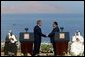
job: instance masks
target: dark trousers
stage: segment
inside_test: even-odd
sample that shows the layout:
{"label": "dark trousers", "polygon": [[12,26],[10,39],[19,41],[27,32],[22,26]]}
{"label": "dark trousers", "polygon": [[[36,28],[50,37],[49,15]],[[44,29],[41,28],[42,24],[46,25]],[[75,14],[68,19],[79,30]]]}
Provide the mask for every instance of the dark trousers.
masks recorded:
{"label": "dark trousers", "polygon": [[4,52],[5,55],[9,55],[8,52],[11,52],[15,54],[13,55],[17,55],[17,48],[16,43],[5,43],[5,48],[4,46],[5,49],[4,50],[5,54]]}
{"label": "dark trousers", "polygon": [[54,55],[56,55],[56,48],[55,43],[56,42],[52,43],[53,47]]}
{"label": "dark trousers", "polygon": [[10,52],[14,53],[14,55],[17,55],[17,47],[16,43],[10,43],[9,48],[10,48],[9,51]]}
{"label": "dark trousers", "polygon": [[41,42],[35,42],[34,45],[33,55],[39,54],[40,46]]}
{"label": "dark trousers", "polygon": [[54,40],[54,38],[50,38],[51,42],[53,46],[54,55],[56,55],[56,44]]}

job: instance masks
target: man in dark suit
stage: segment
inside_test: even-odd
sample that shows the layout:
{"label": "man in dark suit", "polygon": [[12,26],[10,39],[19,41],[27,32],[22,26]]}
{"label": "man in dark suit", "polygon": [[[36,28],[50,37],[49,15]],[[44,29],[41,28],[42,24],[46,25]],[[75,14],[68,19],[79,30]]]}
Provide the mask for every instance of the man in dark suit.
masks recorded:
{"label": "man in dark suit", "polygon": [[42,34],[42,32],[40,26],[42,25],[42,21],[40,19],[39,21],[38,19],[37,24],[34,28],[34,47],[33,56],[37,54],[39,54],[39,52],[41,41],[41,36],[46,37],[46,35]]}
{"label": "man in dark suit", "polygon": [[57,22],[53,22],[53,28],[52,32],[47,36],[51,38],[50,39],[54,49],[54,55],[56,55],[56,51],[55,53],[56,50],[54,37],[55,33],[58,32],[59,34],[60,31],[58,25],[58,23]]}

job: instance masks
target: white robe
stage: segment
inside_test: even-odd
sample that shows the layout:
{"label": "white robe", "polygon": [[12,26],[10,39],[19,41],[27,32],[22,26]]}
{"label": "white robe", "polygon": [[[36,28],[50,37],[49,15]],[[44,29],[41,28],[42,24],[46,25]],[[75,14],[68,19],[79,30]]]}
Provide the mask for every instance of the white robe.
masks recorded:
{"label": "white robe", "polygon": [[9,34],[9,39],[12,38],[14,40],[9,40],[12,42],[10,43],[15,43],[17,40],[15,36],[15,35],[10,36]]}
{"label": "white robe", "polygon": [[84,45],[82,43],[78,42],[73,42],[71,45],[71,50],[70,51],[76,55],[76,56],[83,53],[84,51]]}
{"label": "white robe", "polygon": [[[84,39],[80,34],[80,32],[78,32],[78,35],[73,36],[72,39],[71,50],[69,51],[75,54],[75,55],[79,55],[79,54],[84,52]],[[76,41],[76,38],[80,39],[78,40],[80,41]]]}
{"label": "white robe", "polygon": [[84,42],[84,38],[80,35],[76,36],[74,36],[72,37],[72,41],[75,42],[76,40],[77,37],[80,41],[81,42],[83,43]]}

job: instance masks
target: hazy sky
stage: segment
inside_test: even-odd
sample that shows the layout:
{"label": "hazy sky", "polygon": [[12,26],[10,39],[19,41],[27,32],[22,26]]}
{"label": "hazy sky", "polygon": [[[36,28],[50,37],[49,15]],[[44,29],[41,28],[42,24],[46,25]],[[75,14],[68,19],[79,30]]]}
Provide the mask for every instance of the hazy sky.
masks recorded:
{"label": "hazy sky", "polygon": [[12,13],[18,13],[16,14],[20,13],[18,14],[23,13],[79,13],[83,14],[84,12],[84,2],[82,1],[1,1],[1,14]]}

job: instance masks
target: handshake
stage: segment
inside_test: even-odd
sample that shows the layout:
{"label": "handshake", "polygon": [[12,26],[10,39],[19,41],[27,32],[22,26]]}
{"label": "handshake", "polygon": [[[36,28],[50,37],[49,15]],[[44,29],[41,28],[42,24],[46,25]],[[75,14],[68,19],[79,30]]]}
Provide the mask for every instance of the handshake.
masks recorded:
{"label": "handshake", "polygon": [[46,37],[50,37],[51,35],[52,34],[46,35],[44,34],[41,36]]}
{"label": "handshake", "polygon": [[49,37],[46,35],[42,36],[45,37]]}

